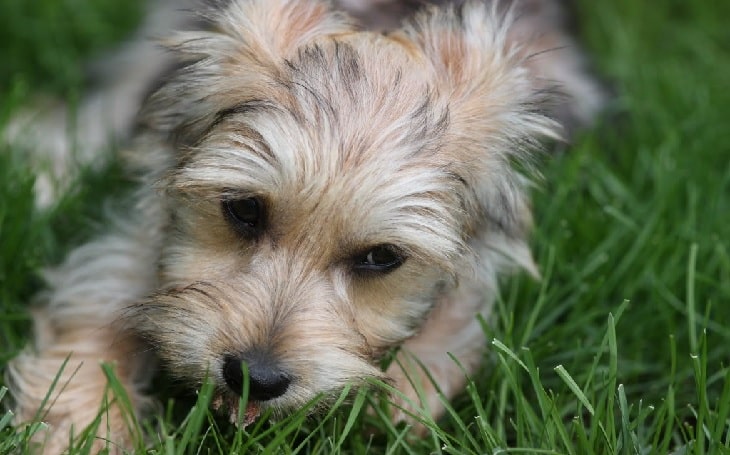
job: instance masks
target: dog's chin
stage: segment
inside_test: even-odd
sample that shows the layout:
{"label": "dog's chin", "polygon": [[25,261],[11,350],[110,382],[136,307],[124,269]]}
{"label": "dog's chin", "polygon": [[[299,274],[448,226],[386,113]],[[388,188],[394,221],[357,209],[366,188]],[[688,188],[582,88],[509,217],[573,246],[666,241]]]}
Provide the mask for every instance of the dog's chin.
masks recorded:
{"label": "dog's chin", "polygon": [[263,407],[260,402],[248,400],[245,410],[241,411],[240,407],[241,403],[240,397],[227,392],[219,392],[214,398],[212,402],[212,408],[216,411],[227,416],[231,424],[245,428],[251,424],[261,415]]}

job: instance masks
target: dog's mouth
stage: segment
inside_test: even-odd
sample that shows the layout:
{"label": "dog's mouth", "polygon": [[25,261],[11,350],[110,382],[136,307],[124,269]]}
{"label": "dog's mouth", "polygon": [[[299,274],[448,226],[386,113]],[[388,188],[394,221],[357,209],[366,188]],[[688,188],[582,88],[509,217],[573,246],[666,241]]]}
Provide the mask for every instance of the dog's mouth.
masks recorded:
{"label": "dog's mouth", "polygon": [[262,408],[260,402],[254,401],[247,401],[246,408],[239,418],[241,401],[238,397],[227,393],[223,393],[216,396],[213,400],[211,405],[214,410],[228,415],[229,421],[234,425],[244,428],[250,425],[258,418],[261,413]]}

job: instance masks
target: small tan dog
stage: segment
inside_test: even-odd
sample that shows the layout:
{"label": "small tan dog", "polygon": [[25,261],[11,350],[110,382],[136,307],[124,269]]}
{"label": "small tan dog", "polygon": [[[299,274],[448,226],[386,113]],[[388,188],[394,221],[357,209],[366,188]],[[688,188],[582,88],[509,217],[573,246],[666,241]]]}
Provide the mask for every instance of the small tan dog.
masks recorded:
{"label": "small tan dog", "polygon": [[[140,179],[133,208],[116,216],[108,233],[74,250],[62,265],[47,274],[51,289],[44,307],[35,312],[36,343],[12,361],[8,373],[19,421],[33,417],[65,360],[69,360],[49,401],[46,451],[57,452],[97,416],[108,385],[99,363],[112,361],[137,413],[147,409],[151,351],[171,374],[194,386],[209,375],[217,386],[216,405],[235,415],[243,381],[242,362],[250,373],[249,404],[244,413],[248,424],[268,408],[281,415],[320,395],[335,397],[346,384],[358,385],[370,378],[389,379],[408,399],[393,397],[396,421],[408,417],[400,408],[422,407],[437,417],[443,410],[435,386],[449,398],[461,390],[465,376],[448,352],[470,373],[483,357],[484,336],[476,315],[488,317],[500,274],[520,267],[537,274],[527,243],[531,220],[525,178],[512,168],[513,161],[527,161],[544,140],[561,139],[564,128],[589,122],[600,103],[599,91],[583,71],[579,54],[563,30],[559,5],[551,1],[480,2],[426,7],[401,25],[369,23],[383,2],[342,1],[340,6],[359,16],[363,23],[386,31],[363,30],[353,18],[324,1],[236,0],[214,2],[201,11],[202,30],[176,33],[164,43],[179,63],[143,104],[134,141],[125,156]],[[113,405],[104,416],[99,436],[124,447],[129,438],[120,410]],[[396,360],[384,373],[377,366],[385,352],[399,346]],[[421,402],[410,381],[423,386],[425,402]]]}

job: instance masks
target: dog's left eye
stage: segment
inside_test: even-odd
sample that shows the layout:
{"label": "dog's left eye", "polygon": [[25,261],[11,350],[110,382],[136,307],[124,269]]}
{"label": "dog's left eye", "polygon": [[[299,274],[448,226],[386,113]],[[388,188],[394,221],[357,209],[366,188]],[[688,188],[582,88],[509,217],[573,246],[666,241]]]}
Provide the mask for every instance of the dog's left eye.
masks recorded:
{"label": "dog's left eye", "polygon": [[396,247],[392,245],[380,245],[371,249],[358,257],[355,262],[355,269],[359,271],[374,272],[389,272],[401,266],[405,260],[403,253]]}
{"label": "dog's left eye", "polygon": [[222,205],[223,211],[226,217],[236,230],[246,236],[254,236],[261,230],[263,223],[263,206],[259,199],[254,197],[232,200],[223,200]]}

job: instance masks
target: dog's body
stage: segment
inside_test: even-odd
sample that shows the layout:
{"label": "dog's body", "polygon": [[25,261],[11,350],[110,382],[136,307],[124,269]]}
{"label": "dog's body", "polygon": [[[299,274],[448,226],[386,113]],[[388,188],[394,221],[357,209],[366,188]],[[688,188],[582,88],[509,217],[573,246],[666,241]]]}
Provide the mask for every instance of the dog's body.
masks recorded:
{"label": "dog's body", "polygon": [[[335,397],[345,384],[359,385],[369,378],[388,378],[407,398],[395,397],[395,419],[407,418],[399,408],[423,407],[436,416],[443,410],[435,387],[449,397],[461,389],[465,371],[474,371],[483,354],[483,334],[477,315],[488,316],[500,273],[518,266],[536,273],[526,241],[531,222],[524,179],[510,164],[528,157],[543,141],[561,138],[561,126],[587,123],[595,113],[600,97],[593,82],[584,74],[577,51],[561,29],[557,5],[550,1],[484,2],[427,9],[399,28],[388,22],[386,33],[359,30],[348,16],[319,1],[235,0],[204,8],[206,31],[177,33],[166,42],[179,64],[148,98],[138,118],[135,138],[125,157],[141,180],[132,210],[115,220],[108,234],[76,249],[62,265],[47,275],[51,289],[46,306],[35,313],[36,344],[12,361],[8,374],[20,421],[33,417],[65,360],[69,358],[45,419],[51,424],[47,449],[55,452],[67,444],[72,425],[77,433],[95,418],[106,393],[107,379],[98,363],[112,361],[137,413],[146,409],[151,349],[171,374],[195,386],[208,375],[217,386],[216,405],[235,416],[242,383],[242,361],[250,374],[250,402],[244,414],[247,424],[268,408],[283,414],[320,395]],[[100,435],[124,446],[129,435],[118,407],[110,405]],[[371,2],[341,1],[367,25],[379,17]],[[401,347],[385,373],[376,366],[385,352]],[[411,381],[426,391],[421,401]]]}

